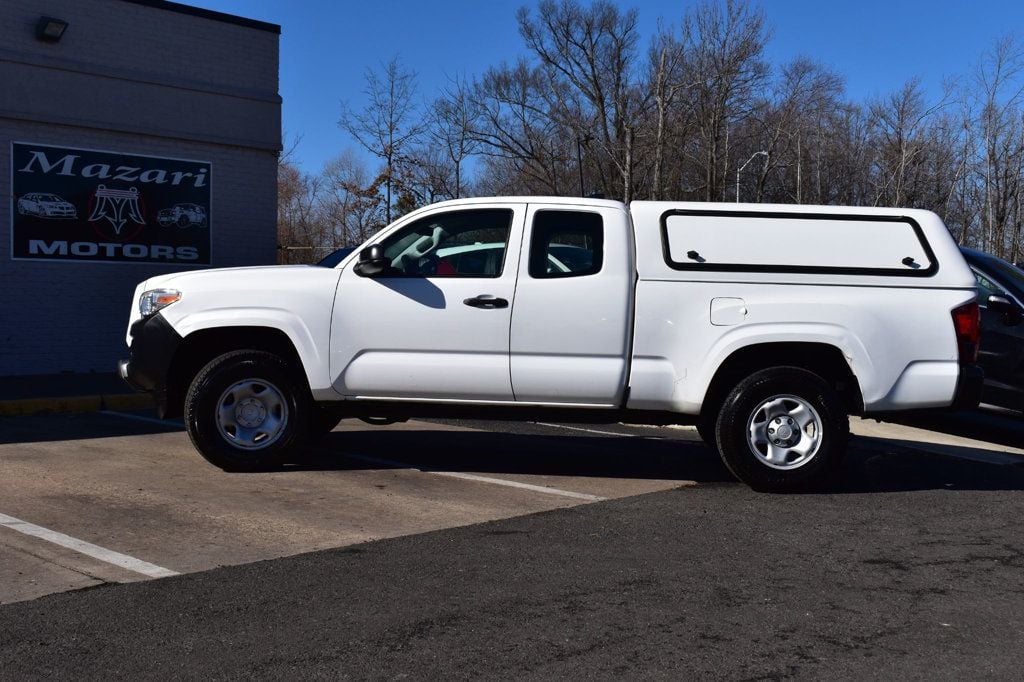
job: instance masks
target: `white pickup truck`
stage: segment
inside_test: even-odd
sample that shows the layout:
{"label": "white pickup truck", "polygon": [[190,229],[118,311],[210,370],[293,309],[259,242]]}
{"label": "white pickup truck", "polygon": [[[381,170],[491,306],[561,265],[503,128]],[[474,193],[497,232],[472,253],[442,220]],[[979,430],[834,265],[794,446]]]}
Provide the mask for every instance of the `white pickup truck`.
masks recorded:
{"label": "white pickup truck", "polygon": [[381,422],[423,415],[600,422],[693,423],[737,477],[760,490],[795,490],[820,484],[836,472],[848,441],[848,415],[977,404],[982,375],[975,364],[980,331],[973,276],[941,220],[931,212],[899,209],[653,202],[623,203],[590,199],[522,197],[461,200],[434,204],[402,217],[334,267],[286,266],[209,270],[158,276],[141,283],[135,292],[127,338],[131,358],[120,363],[120,373],[133,387],[154,393],[163,416],[183,415],[193,443],[207,460],[229,471],[262,469],[295,460],[310,440],[350,416]]}

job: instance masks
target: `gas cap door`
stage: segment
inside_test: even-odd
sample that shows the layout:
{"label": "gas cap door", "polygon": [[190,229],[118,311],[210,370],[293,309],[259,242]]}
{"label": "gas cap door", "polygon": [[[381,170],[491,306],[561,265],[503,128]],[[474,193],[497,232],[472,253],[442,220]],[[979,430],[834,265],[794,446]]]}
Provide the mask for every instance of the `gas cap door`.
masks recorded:
{"label": "gas cap door", "polygon": [[711,324],[715,326],[734,326],[743,322],[748,314],[748,310],[744,300],[740,298],[734,298],[723,297],[711,299],[710,316]]}

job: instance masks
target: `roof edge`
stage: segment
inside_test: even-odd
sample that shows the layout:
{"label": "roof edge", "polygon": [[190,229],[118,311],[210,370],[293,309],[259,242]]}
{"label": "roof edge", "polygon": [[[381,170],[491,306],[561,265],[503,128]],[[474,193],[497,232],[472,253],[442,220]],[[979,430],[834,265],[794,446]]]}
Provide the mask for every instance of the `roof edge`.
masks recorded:
{"label": "roof edge", "polygon": [[121,0],[122,2],[190,15],[277,34],[281,34],[281,25],[269,23],[235,15],[165,0]]}

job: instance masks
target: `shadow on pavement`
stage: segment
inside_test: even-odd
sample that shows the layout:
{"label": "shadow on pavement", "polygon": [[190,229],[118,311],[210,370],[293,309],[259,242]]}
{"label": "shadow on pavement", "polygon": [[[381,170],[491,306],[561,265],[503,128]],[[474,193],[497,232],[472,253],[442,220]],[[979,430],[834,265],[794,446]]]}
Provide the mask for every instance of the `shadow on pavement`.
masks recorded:
{"label": "shadow on pavement", "polygon": [[[183,430],[183,425],[171,421],[160,423],[153,421],[141,421],[97,413],[84,413],[80,414],[42,414],[30,416],[8,417],[0,417],[0,444],[44,442],[101,438],[174,432]],[[146,416],[152,416],[151,412]]]}
{"label": "shadow on pavement", "polygon": [[[356,430],[331,432],[312,448],[304,462],[289,469],[308,470],[352,470],[388,468],[388,464],[372,463],[349,456],[361,455],[389,460],[417,468],[484,474],[521,474],[691,481],[702,483],[735,483],[715,453],[701,442],[674,437],[646,438],[611,436],[527,434],[508,431],[396,430],[369,426]],[[914,442],[880,438],[853,437],[846,464],[837,484],[828,492],[837,494],[931,490],[1024,490],[1024,457],[1019,464],[1008,455],[1003,462],[978,461],[1000,454],[998,445],[989,450],[943,445],[946,456],[917,450]],[[0,418],[0,444],[26,443],[182,432],[181,424],[136,421],[112,415],[82,414]],[[956,414],[954,418],[932,418],[943,431],[980,439],[994,434],[1009,438],[1021,425],[999,415]],[[925,427],[918,416],[912,425]],[[209,466],[196,457],[196,466]],[[987,442],[1001,442],[989,436]]]}
{"label": "shadow on pavement", "polygon": [[975,459],[987,452],[965,447],[943,446],[947,453],[943,455],[916,449],[912,442],[879,438],[854,436],[851,440],[849,453],[843,472],[830,492],[841,493],[904,492],[932,490],[1024,491],[1024,458],[1014,465],[995,464]]}
{"label": "shadow on pavement", "polygon": [[[315,449],[302,470],[388,469],[390,465],[353,459],[347,455],[360,454],[396,462],[391,468],[405,468],[396,463],[424,469],[485,474],[514,474],[675,480],[703,483],[737,483],[712,450],[699,441],[577,436],[546,436],[464,431],[366,431],[330,433]],[[1024,464],[1006,466],[960,458],[978,453],[972,449],[947,446],[950,457],[920,451],[896,441],[865,437],[853,437],[842,473],[825,494],[839,494],[936,490],[1024,490]]]}
{"label": "shadow on pavement", "polygon": [[1024,447],[1024,418],[1008,414],[980,411],[963,411],[940,413],[918,413],[903,415],[890,416],[885,419],[891,423],[902,424],[919,428],[1011,447]]}
{"label": "shadow on pavement", "polygon": [[565,436],[533,435],[503,432],[418,430],[391,431],[371,428],[367,430],[330,433],[316,446],[304,468],[382,469],[388,466],[347,457],[353,453],[402,463],[416,468],[485,474],[515,474],[673,480],[707,482],[724,482],[733,480],[715,453],[698,441],[607,436],[599,437],[580,435]]}

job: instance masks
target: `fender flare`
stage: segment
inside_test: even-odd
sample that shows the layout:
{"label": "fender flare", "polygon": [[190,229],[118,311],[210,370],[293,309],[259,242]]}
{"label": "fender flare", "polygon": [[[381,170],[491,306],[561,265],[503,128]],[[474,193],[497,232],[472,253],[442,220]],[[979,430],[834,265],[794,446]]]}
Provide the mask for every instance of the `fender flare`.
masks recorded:
{"label": "fender flare", "polygon": [[328,339],[323,339],[319,344],[308,327],[298,315],[286,309],[271,307],[254,306],[242,308],[223,308],[203,310],[172,321],[176,331],[185,339],[198,332],[216,329],[229,329],[233,327],[253,327],[273,329],[284,334],[292,345],[301,364],[309,386],[313,388],[329,382],[326,354],[321,350],[328,347]]}
{"label": "fender flare", "polygon": [[717,340],[707,353],[706,360],[688,387],[686,395],[678,396],[688,403],[702,405],[714,380],[722,366],[737,352],[757,346],[785,343],[818,344],[832,347],[838,350],[846,361],[852,374],[858,380],[862,401],[879,389],[871,380],[876,375],[870,356],[862,343],[847,329],[839,325],[823,323],[786,323],[785,325],[763,324],[746,325],[732,329]]}

